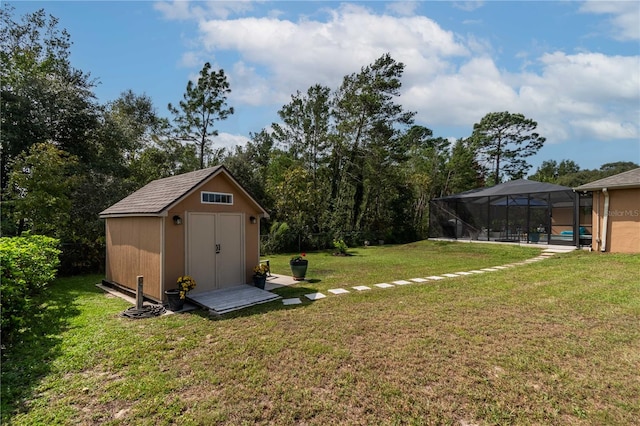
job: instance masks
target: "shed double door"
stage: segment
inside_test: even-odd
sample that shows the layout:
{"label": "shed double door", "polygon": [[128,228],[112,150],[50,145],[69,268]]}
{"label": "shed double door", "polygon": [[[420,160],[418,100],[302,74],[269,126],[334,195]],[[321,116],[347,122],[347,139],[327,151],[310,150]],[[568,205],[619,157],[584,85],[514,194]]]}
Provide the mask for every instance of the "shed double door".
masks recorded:
{"label": "shed double door", "polygon": [[196,280],[197,286],[192,293],[196,293],[225,288],[245,283],[244,238],[243,215],[238,213],[198,213],[194,212],[188,214],[187,251],[187,273]]}

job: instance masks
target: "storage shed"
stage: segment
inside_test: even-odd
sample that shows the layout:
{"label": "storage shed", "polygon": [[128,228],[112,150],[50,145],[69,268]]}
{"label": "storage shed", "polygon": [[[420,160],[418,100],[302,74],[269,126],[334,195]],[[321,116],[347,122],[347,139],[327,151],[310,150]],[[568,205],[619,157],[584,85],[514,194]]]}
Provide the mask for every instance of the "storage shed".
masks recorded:
{"label": "storage shed", "polygon": [[593,205],[592,210],[594,229],[592,240],[592,249],[602,251],[628,253],[640,253],[640,167],[632,170],[579,186],[574,190],[591,192],[593,197]]}
{"label": "storage shed", "polygon": [[136,276],[144,275],[144,296],[156,301],[163,301],[165,290],[176,288],[176,279],[182,275],[191,275],[197,281],[197,287],[190,295],[245,284],[251,281],[253,267],[259,262],[260,227],[259,218],[268,216],[267,212],[242,186],[224,166],[217,166],[154,181],[103,211],[99,215],[106,220],[106,281],[134,290],[137,286]]}

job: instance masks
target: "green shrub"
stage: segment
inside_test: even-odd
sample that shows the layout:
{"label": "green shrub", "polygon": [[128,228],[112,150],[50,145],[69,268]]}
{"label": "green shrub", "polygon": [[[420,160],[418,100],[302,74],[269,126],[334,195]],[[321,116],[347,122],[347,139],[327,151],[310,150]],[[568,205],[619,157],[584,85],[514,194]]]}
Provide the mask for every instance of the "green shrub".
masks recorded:
{"label": "green shrub", "polygon": [[343,255],[347,254],[347,251],[348,247],[344,240],[343,239],[333,240],[333,244],[338,254],[342,254]]}
{"label": "green shrub", "polygon": [[22,237],[0,238],[0,289],[1,323],[3,343],[10,342],[19,330],[25,327],[30,311],[34,308],[32,298],[55,278],[59,262],[60,251],[58,248],[59,240],[39,235],[30,235]]}

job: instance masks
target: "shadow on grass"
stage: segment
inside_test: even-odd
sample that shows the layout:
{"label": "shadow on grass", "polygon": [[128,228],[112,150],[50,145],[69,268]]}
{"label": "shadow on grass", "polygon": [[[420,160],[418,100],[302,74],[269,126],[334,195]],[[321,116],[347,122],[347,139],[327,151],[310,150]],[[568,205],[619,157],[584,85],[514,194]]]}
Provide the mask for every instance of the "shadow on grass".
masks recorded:
{"label": "shadow on grass", "polygon": [[81,314],[76,304],[76,299],[86,293],[95,292],[95,288],[84,288],[79,284],[87,282],[87,277],[72,278],[58,279],[36,296],[37,303],[33,304],[34,308],[24,313],[27,320],[26,327],[2,353],[1,390],[2,423],[8,422],[9,418],[18,412],[24,411],[29,400],[33,397],[34,391],[40,381],[50,370],[51,362],[60,355],[61,334],[68,328],[69,319]]}

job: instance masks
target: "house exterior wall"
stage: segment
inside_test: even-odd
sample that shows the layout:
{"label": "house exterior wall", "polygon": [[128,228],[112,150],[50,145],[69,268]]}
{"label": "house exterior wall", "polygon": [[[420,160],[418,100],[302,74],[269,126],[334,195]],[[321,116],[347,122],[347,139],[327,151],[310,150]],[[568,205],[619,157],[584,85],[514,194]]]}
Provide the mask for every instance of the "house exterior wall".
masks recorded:
{"label": "house exterior wall", "polygon": [[157,300],[162,300],[160,285],[161,277],[161,225],[164,219],[156,217],[119,217],[106,219],[106,279],[115,282],[132,290],[137,290],[137,282],[136,277],[140,275],[144,276],[144,295]]}
{"label": "house exterior wall", "polygon": [[[165,254],[164,289],[176,288],[176,279],[185,273],[186,267],[186,236],[188,212],[229,213],[243,213],[245,222],[245,283],[252,282],[253,268],[259,261],[259,222],[251,225],[249,217],[253,216],[259,218],[262,212],[237,186],[231,179],[224,174],[219,174],[199,188],[177,204],[169,209],[164,225],[165,239]],[[201,191],[228,193],[233,194],[233,205],[213,204],[201,204]],[[172,219],[174,215],[180,216],[183,221],[183,225],[175,225]]]}
{"label": "house exterior wall", "polygon": [[[605,251],[609,252],[630,253],[640,253],[640,187],[630,189],[609,189],[609,211]],[[592,247],[599,252],[602,248],[602,233],[604,229],[604,218],[605,214],[604,205],[605,198],[602,191],[594,191],[593,196],[593,220],[594,228],[592,240]]]}
{"label": "house exterior wall", "polygon": [[573,231],[574,217],[574,211],[572,207],[553,207],[552,210],[551,225],[552,223],[552,235],[560,235],[562,231]]}

